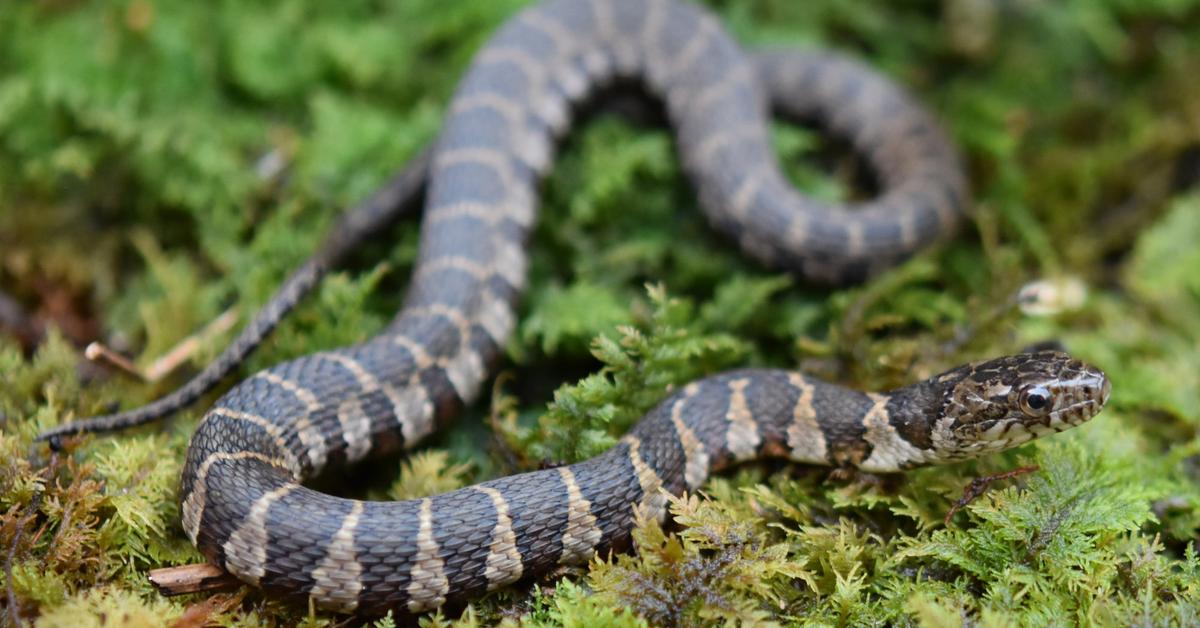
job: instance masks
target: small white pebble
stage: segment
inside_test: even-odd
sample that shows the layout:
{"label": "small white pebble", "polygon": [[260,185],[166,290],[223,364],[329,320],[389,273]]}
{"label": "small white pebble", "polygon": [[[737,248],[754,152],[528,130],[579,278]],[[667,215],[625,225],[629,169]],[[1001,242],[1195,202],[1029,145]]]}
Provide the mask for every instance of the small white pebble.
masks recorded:
{"label": "small white pebble", "polygon": [[1038,280],[1027,284],[1020,289],[1017,299],[1019,308],[1024,314],[1034,316],[1047,316],[1076,310],[1082,307],[1087,298],[1087,288],[1084,282],[1076,277],[1064,277],[1062,278]]}
{"label": "small white pebble", "polygon": [[288,160],[284,153],[278,149],[272,149],[261,156],[255,163],[255,171],[257,176],[264,181],[272,181],[281,175],[288,165]]}

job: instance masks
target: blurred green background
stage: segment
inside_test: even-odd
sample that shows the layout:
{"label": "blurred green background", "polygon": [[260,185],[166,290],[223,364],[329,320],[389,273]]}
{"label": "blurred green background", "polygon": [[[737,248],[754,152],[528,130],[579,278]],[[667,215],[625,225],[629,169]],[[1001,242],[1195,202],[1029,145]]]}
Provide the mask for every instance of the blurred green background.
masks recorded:
{"label": "blurred green background", "polygon": [[[954,240],[862,286],[821,290],[755,265],[705,226],[665,128],[601,113],[575,125],[545,186],[528,293],[500,383],[425,454],[380,462],[327,482],[341,494],[396,499],[597,453],[674,385],[736,364],[796,367],[861,389],[894,387],[960,363],[1052,337],[1107,371],[1115,386],[1108,411],[1081,429],[989,459],[887,479],[829,479],[827,471],[755,464],[710,481],[702,498],[677,502],[674,537],[648,525],[637,533],[641,552],[540,585],[515,588],[474,604],[462,621],[543,624],[688,624],[728,620],[824,625],[1194,624],[1200,621],[1200,565],[1193,546],[1200,527],[1200,247],[1200,3],[1189,0],[954,0],[877,3],[713,0],[707,3],[746,46],[830,47],[861,59],[913,90],[937,113],[966,158],[975,199],[972,223]],[[0,414],[0,549],[4,561],[2,621],[65,625],[334,624],[338,617],[279,604],[249,590],[164,600],[145,581],[147,569],[200,560],[179,530],[175,493],[186,440],[204,404],[159,428],[79,442],[57,457],[30,442],[38,430],[118,404],[127,408],[167,392],[215,355],[233,332],[208,340],[181,371],[152,386],[79,364],[82,345],[99,338],[145,365],[230,307],[243,321],[311,251],[339,211],[371,192],[435,135],[455,81],[492,30],[526,3],[509,0],[276,1],[240,2],[30,0],[0,4]],[[381,328],[399,305],[415,248],[415,217],[382,234],[321,286],[241,371],[362,338]],[[772,137],[796,184],[823,198],[847,198],[846,157],[813,131],[779,121]],[[1028,463],[1042,468],[975,501],[945,527],[941,519],[970,478]],[[1038,316],[1012,306],[1019,289],[1036,279],[1083,289],[1083,300]]]}

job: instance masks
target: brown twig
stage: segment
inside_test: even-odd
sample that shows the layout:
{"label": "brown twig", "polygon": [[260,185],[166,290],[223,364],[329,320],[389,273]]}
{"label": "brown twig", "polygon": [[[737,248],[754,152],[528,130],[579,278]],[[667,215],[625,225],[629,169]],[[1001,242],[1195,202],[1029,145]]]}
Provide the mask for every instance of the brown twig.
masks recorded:
{"label": "brown twig", "polygon": [[232,588],[241,585],[240,581],[223,570],[208,563],[195,564],[157,569],[150,571],[148,578],[161,594],[168,597],[204,591]]}
{"label": "brown twig", "polygon": [[135,364],[129,359],[98,341],[93,341],[85,348],[84,355],[87,360],[94,362],[101,362],[137,379],[144,380],[144,376]]}
{"label": "brown twig", "polygon": [[237,309],[230,308],[208,323],[200,330],[186,337],[144,369],[140,368],[129,359],[100,342],[92,342],[86,347],[84,355],[88,360],[105,363],[132,377],[150,383],[155,383],[170,374],[191,357],[213,337],[231,329],[237,321]]}
{"label": "brown twig", "polygon": [[208,323],[200,330],[184,339],[165,354],[157,359],[144,370],[144,377],[151,382],[155,382],[168,375],[189,359],[212,338],[233,328],[238,321],[237,308],[230,308],[225,311]]}
{"label": "brown twig", "polygon": [[171,624],[171,628],[199,628],[218,624],[212,621],[213,616],[229,611],[239,605],[245,598],[248,589],[244,589],[233,594],[218,594],[196,603],[189,605],[179,617]]}
{"label": "brown twig", "polygon": [[952,517],[962,508],[986,492],[992,483],[1030,473],[1038,470],[1040,466],[1030,465],[997,474],[975,478],[964,488],[962,497],[954,503],[944,517],[944,525],[948,526]]}

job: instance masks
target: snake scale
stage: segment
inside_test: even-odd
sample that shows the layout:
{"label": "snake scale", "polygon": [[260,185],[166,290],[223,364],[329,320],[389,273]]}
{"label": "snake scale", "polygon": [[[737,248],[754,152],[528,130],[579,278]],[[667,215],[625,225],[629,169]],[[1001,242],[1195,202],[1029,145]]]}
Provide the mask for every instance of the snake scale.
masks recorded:
{"label": "snake scale", "polygon": [[[683,163],[710,221],[755,258],[817,282],[856,281],[892,265],[956,227],[969,200],[957,154],[931,117],[902,90],[856,62],[827,53],[743,52],[710,13],[676,0],[550,0],[517,13],[479,52],[458,87],[436,145],[375,200],[391,207],[427,185],[418,259],[403,308],[383,332],[360,344],[310,355],[267,369],[234,386],[207,412],[190,442],[181,487],[183,528],[205,557],[248,583],[329,609],[365,615],[429,610],[628,546],[635,515],[663,517],[666,495],[700,488],[711,472],[763,456],[885,473],[994,452],[1087,421],[1106,403],[1110,384],[1098,370],[1060,353],[1029,353],[968,365],[889,393],[862,393],[783,370],[742,370],[705,378],[673,392],[607,452],[578,464],[504,477],[441,495],[398,502],[364,502],[321,494],[301,484],[329,466],[416,444],[475,398],[515,326],[515,305],[527,279],[525,244],[535,217],[536,185],[550,164],[556,140],[568,129],[573,106],[613,81],[633,80],[664,103]],[[879,181],[880,194],[853,207],[834,206],[801,196],[785,181],[768,139],[770,109],[819,122],[865,157]],[[259,319],[274,320],[288,310],[330,261],[319,256],[289,281]],[[328,250],[343,248],[382,216],[377,207],[341,224]],[[51,436],[140,421],[148,411],[134,411],[117,418],[66,425]],[[243,336],[260,339],[271,325],[253,325]],[[235,342],[233,363],[257,343]],[[196,389],[211,387],[217,380],[208,372]]]}

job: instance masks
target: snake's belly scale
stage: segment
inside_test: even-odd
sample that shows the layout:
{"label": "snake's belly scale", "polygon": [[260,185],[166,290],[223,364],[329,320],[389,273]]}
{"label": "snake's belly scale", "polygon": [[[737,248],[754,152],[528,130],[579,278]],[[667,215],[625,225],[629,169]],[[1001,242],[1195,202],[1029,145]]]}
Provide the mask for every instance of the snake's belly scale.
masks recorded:
{"label": "snake's belly scale", "polygon": [[[895,263],[954,226],[964,211],[967,189],[955,153],[930,117],[897,87],[852,61],[819,53],[744,53],[708,12],[673,0],[554,0],[520,11],[480,50],[453,98],[431,161],[419,256],[403,309],[384,331],[362,344],[306,356],[260,372],[231,389],[206,413],[189,446],[181,487],[183,529],[209,560],[250,584],[341,612],[427,611],[627,545],[635,516],[660,517],[667,495],[699,488],[711,473],[733,463],[768,456],[888,472],[990,452],[1088,419],[1103,403],[1108,385],[1099,372],[1058,353],[1013,357],[965,367],[891,393],[860,393],[782,370],[744,370],[709,377],[674,392],[608,451],[585,462],[493,480],[445,494],[398,502],[367,502],[328,496],[301,485],[324,468],[417,443],[476,396],[515,325],[514,306],[526,282],[526,241],[535,217],[536,186],[552,160],[554,142],[569,126],[572,105],[614,78],[633,78],[665,103],[683,162],[710,220],[761,261],[825,283],[858,279]],[[880,181],[880,196],[849,211],[803,197],[786,184],[767,139],[769,107],[820,120],[868,158]],[[1049,409],[1021,406],[1034,389],[1052,392]]]}

